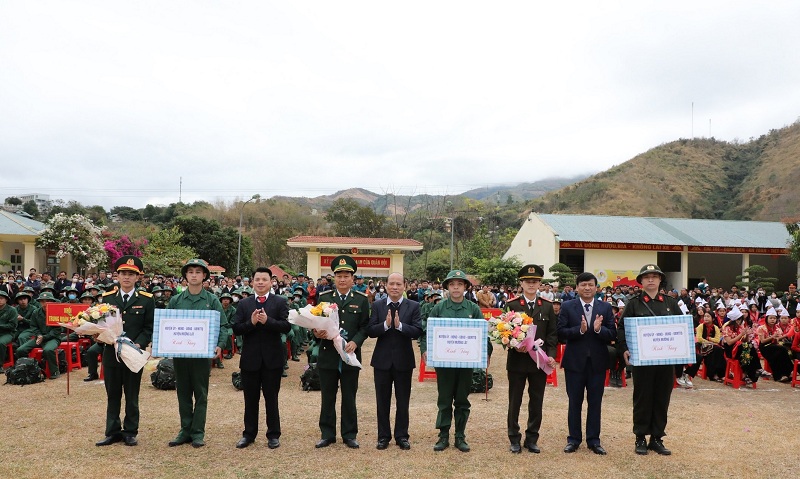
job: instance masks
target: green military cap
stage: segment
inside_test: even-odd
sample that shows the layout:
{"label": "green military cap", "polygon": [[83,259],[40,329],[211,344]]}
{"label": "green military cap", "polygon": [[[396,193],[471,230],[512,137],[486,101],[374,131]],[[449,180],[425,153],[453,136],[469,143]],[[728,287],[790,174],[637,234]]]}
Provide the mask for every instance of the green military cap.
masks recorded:
{"label": "green military cap", "polygon": [[219,298],[221,302],[222,299],[228,299],[232,301],[233,299],[231,294],[227,293],[223,293]]}
{"label": "green military cap", "polygon": [[659,275],[663,284],[666,280],[666,276],[657,264],[645,264],[641,269],[639,273],[636,278],[636,281],[641,284],[641,279],[643,275],[654,273]]}
{"label": "green military cap", "polygon": [[136,288],[136,292],[145,291],[146,293],[147,289],[144,287],[141,286]]}
{"label": "green military cap", "polygon": [[53,292],[55,291],[55,287],[53,282],[47,282],[41,286],[40,291],[42,291],[49,290]]}
{"label": "green military cap", "polygon": [[63,287],[61,291],[66,292],[66,293],[73,292],[77,293],[78,291],[76,288],[70,285]]}
{"label": "green military cap", "polygon": [[0,290],[0,296],[4,297],[8,300],[10,300],[11,299],[7,292],[2,290]]}
{"label": "green military cap", "polygon": [[31,292],[26,290],[24,290],[19,292],[15,295],[15,299],[18,299],[22,297],[26,297],[30,300],[33,296]]}
{"label": "green military cap", "polygon": [[25,291],[31,293],[32,296],[35,292],[33,288],[29,286],[25,286],[22,291]]}
{"label": "green military cap", "polygon": [[98,285],[94,284],[89,285],[91,286],[86,287],[86,291],[95,290],[99,292],[101,289]]}
{"label": "green military cap", "polygon": [[305,277],[305,274],[301,272],[302,273],[299,273],[295,276],[298,277]]}
{"label": "green military cap", "polygon": [[44,291],[46,292],[43,292],[39,295],[38,300],[39,302],[46,301],[51,301],[55,302],[58,301],[50,292]]}
{"label": "green military cap", "polygon": [[151,292],[153,293],[160,292],[164,291],[162,290],[164,289],[157,285],[156,285],[152,288]]}
{"label": "green military cap", "polygon": [[202,267],[205,273],[204,278],[207,279],[210,275],[210,271],[208,267],[208,263],[202,259],[196,258],[188,260],[181,270],[182,277],[186,277],[186,272],[189,267],[194,266]]}
{"label": "green military cap", "polygon": [[142,274],[144,270],[143,269],[143,263],[140,258],[131,255],[127,255],[121,257],[116,261],[114,266],[114,270],[118,272],[127,270],[128,271],[132,271],[138,274]]}
{"label": "green military cap", "polygon": [[295,296],[299,295],[302,297],[306,297],[307,293],[307,291],[303,288],[300,286],[294,288],[293,293],[292,295]]}
{"label": "green military cap", "polygon": [[254,289],[248,286],[246,287],[244,287],[242,291],[243,294],[253,295],[254,293]]}
{"label": "green military cap", "polygon": [[426,296],[431,298],[434,299],[438,297],[439,298],[441,298],[441,294],[437,292],[429,292],[431,293],[426,293]]}
{"label": "green military cap", "polygon": [[540,280],[543,278],[544,274],[543,268],[541,266],[533,264],[529,264],[522,267],[518,273],[518,279],[522,280],[529,279],[536,280]]}
{"label": "green military cap", "polygon": [[94,300],[94,296],[90,293],[87,291],[81,295],[79,299],[89,298],[93,300]]}
{"label": "green military cap", "polygon": [[240,297],[241,299],[242,295],[243,297],[241,288],[238,288],[231,292],[231,295],[235,295]]}
{"label": "green military cap", "polygon": [[460,270],[453,270],[448,273],[445,279],[442,283],[442,287],[446,289],[448,284],[450,280],[455,279],[461,280],[465,282],[466,286],[467,287],[471,286],[471,282],[467,278],[466,273]]}
{"label": "green military cap", "polygon": [[347,255],[341,255],[334,258],[331,263],[331,268],[334,273],[341,272],[339,271],[355,273],[357,270],[357,265],[354,259]]}

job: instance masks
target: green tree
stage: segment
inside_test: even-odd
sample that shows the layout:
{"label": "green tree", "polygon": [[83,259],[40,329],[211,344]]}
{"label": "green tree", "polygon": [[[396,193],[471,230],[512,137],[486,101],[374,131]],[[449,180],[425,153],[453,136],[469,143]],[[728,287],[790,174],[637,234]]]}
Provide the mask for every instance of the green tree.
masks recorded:
{"label": "green tree", "polygon": [[427,256],[424,269],[425,273],[425,278],[432,281],[438,280],[440,281],[444,279],[450,270],[449,260],[450,256],[449,249],[443,248],[429,252]]}
{"label": "green tree", "polygon": [[124,220],[133,221],[140,221],[143,219],[141,211],[127,206],[116,206],[110,209],[110,215],[116,215],[120,218]]}
{"label": "green tree", "polygon": [[23,211],[24,211],[33,217],[39,217],[40,213],[39,209],[37,205],[34,200],[29,200],[23,204]]}
{"label": "green tree", "polygon": [[478,259],[474,273],[480,278],[483,284],[511,285],[516,284],[519,271],[522,266],[521,262],[515,257],[504,259],[496,257],[485,259]]}
{"label": "green tree", "polygon": [[145,270],[149,273],[170,274],[179,275],[183,264],[190,259],[198,256],[193,249],[182,244],[182,235],[178,228],[174,227],[161,230],[152,235],[147,245],[143,247],[141,258],[144,264]]}
{"label": "green tree", "polygon": [[[183,235],[182,244],[193,249],[199,257],[209,262],[209,264],[222,266],[227,272],[235,272],[237,265],[238,241],[239,236],[236,229],[229,227],[223,227],[217,220],[211,220],[197,216],[181,216],[175,219],[174,224]],[[241,262],[240,273],[249,274],[253,269],[253,248],[250,239],[243,235],[241,245]]]}
{"label": "green tree", "polygon": [[13,206],[18,206],[23,204],[22,200],[17,197],[13,196],[5,198],[5,204]]}
{"label": "green tree", "polygon": [[336,236],[361,237],[379,237],[383,235],[386,222],[386,217],[376,213],[369,206],[361,206],[354,200],[350,198],[341,198],[333,202],[326,214],[326,220],[333,224],[333,231]]}
{"label": "green tree", "polygon": [[562,263],[556,263],[547,270],[553,275],[553,279],[544,279],[543,282],[558,282],[558,286],[563,289],[564,285],[570,285],[575,286],[575,281],[576,275],[572,272],[568,266]]}
{"label": "green tree", "polygon": [[759,265],[752,265],[745,269],[743,275],[737,275],[735,285],[742,289],[746,289],[750,291],[756,290],[759,288],[763,288],[768,294],[772,292],[777,281],[777,278],[771,277],[767,277],[768,271],[766,267]]}

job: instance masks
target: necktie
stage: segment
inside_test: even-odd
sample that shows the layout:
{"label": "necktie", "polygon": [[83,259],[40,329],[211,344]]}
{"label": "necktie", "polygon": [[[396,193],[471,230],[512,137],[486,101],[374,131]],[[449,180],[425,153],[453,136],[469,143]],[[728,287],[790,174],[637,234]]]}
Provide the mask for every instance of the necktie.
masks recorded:
{"label": "necktie", "polygon": [[343,303],[345,301],[347,296],[345,295],[347,294],[342,294],[341,293],[340,298]]}
{"label": "necktie", "polygon": [[590,308],[590,304],[586,304],[584,305],[585,307],[586,312],[588,315]]}
{"label": "necktie", "polygon": [[399,308],[399,302],[391,302],[390,305],[390,309],[393,311],[397,311]]}
{"label": "necktie", "polygon": [[262,296],[258,296],[257,299],[258,302],[260,303],[264,303],[266,299],[266,298]]}
{"label": "necktie", "polygon": [[123,307],[125,307],[126,306],[129,299],[129,294],[124,294],[123,297]]}
{"label": "necktie", "polygon": [[533,309],[534,308],[534,304],[536,304],[532,301],[529,301],[527,304],[529,309]]}

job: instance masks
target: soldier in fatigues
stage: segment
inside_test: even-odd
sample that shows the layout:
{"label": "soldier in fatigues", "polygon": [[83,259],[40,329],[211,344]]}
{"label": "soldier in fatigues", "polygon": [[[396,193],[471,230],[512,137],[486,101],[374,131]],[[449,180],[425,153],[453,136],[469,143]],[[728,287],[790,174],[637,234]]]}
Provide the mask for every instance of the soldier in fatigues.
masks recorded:
{"label": "soldier in fatigues", "polygon": [[[107,406],[105,432],[105,438],[95,444],[103,447],[123,440],[126,446],[134,446],[138,445],[139,409],[139,394],[143,369],[138,372],[132,372],[125,364],[118,360],[115,345],[97,343],[87,350],[92,351],[98,344],[102,349],[102,362],[104,370],[104,383],[107,395]],[[119,278],[119,289],[115,288],[103,294],[100,301],[117,307],[122,315],[124,333],[138,348],[145,349],[152,340],[155,307],[150,293],[135,292],[135,282],[143,270],[143,264],[139,258],[134,256],[124,256],[116,261],[114,268]],[[123,393],[125,397],[125,413],[124,422],[120,422],[120,412]],[[94,366],[96,380],[96,363]],[[93,355],[88,353],[87,358]]]}
{"label": "soldier in fatigues", "polygon": [[[662,439],[665,433],[669,405],[674,382],[674,365],[656,365],[654,366],[633,366],[633,431],[636,437],[635,446],[635,454],[646,455],[649,449],[661,455],[672,454],[664,445]],[[617,327],[618,332],[617,346],[628,364],[630,356],[625,335],[625,319],[632,317],[663,316],[678,315],[682,314],[676,299],[664,294],[659,293],[659,289],[666,280],[665,275],[656,264],[648,264],[642,267],[636,281],[644,286],[638,295],[629,300]],[[646,443],[646,435],[650,435],[650,443]]]}
{"label": "soldier in fatigues", "polygon": [[[236,308],[232,306],[233,300],[232,296],[228,293],[223,293],[219,298],[221,304],[223,309],[223,317],[221,317],[220,328],[222,328],[223,323],[227,324],[226,328],[230,330],[225,332],[226,338],[227,338],[225,344],[222,349],[229,352],[223,356],[226,359],[231,359],[233,352],[232,329],[233,321],[235,316]],[[219,364],[221,367],[221,362]]]}
{"label": "soldier in fatigues", "polygon": [[0,373],[4,372],[2,366],[6,361],[6,356],[8,349],[8,344],[12,343],[16,331],[18,314],[16,309],[8,304],[10,301],[10,297],[6,291],[0,290]]}
{"label": "soldier in fatigues", "polygon": [[61,327],[55,326],[47,326],[46,321],[46,304],[49,302],[58,302],[54,296],[48,291],[39,294],[39,299],[41,306],[36,312],[31,322],[34,333],[34,337],[21,344],[15,353],[15,358],[27,357],[32,349],[39,347],[43,349],[43,359],[48,363],[50,372],[50,379],[54,379],[58,378],[60,374],[57,360],[56,351],[61,341]]}
{"label": "soldier in fatigues", "polygon": [[[320,340],[318,362],[321,391],[321,405],[319,425],[321,432],[321,440],[316,443],[317,448],[326,447],[336,442],[336,398],[340,383],[342,396],[341,417],[341,437],[348,448],[359,448],[356,438],[358,431],[357,419],[356,396],[358,386],[359,368],[344,364],[330,339],[326,339],[326,333],[312,330],[315,336]],[[331,266],[335,276],[335,288],[320,295],[320,302],[334,303],[338,306],[340,322],[341,335],[347,341],[346,352],[354,352],[361,362],[361,345],[366,338],[370,314],[369,302],[366,296],[353,290],[353,279],[357,266],[354,259],[346,255],[341,255],[333,259]]]}
{"label": "soldier in fatigues", "polygon": [[[211,360],[206,358],[174,358],[174,365],[176,380],[176,390],[179,406],[181,428],[174,440],[169,442],[170,447],[191,443],[193,447],[198,448],[205,445],[204,439],[207,408],[207,397],[211,364]],[[170,301],[168,309],[201,310],[217,310],[223,317],[224,313],[218,297],[203,288],[203,283],[210,275],[207,263],[201,259],[191,259],[183,267],[181,271],[183,277],[187,279],[188,287]],[[221,330],[214,353],[218,357],[226,340]]]}
{"label": "soldier in fatigues", "polygon": [[17,303],[16,308],[18,314],[17,319],[17,328],[14,334],[14,340],[17,346],[23,344],[37,334],[33,323],[36,313],[40,308],[37,303],[31,303],[32,293],[24,290],[16,294],[15,298]]}
{"label": "soldier in fatigues", "polygon": [[[455,447],[463,452],[469,452],[470,448],[465,439],[465,430],[470,411],[470,404],[468,396],[472,382],[472,368],[436,368],[438,396],[437,400],[438,412],[436,423],[436,427],[439,431],[439,439],[434,447],[434,451],[441,451],[449,447],[449,434],[453,417],[455,420]],[[443,283],[444,288],[449,292],[449,297],[434,306],[428,314],[428,318],[465,318],[482,319],[483,315],[478,305],[464,298],[464,293],[470,284],[464,272],[459,270],[454,270],[449,272]],[[420,349],[423,355],[423,359],[427,360],[427,344],[425,338],[426,332],[420,338]]]}

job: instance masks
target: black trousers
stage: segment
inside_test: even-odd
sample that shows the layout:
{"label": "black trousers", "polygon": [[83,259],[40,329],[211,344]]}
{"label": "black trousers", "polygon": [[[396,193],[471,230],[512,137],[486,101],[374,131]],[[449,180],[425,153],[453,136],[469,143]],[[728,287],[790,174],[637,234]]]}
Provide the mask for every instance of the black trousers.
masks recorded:
{"label": "black trousers", "polygon": [[547,377],[543,371],[538,369],[528,372],[508,371],[509,395],[509,402],[507,420],[508,437],[512,443],[519,443],[522,438],[520,431],[519,416],[524,390],[527,382],[529,399],[527,426],[525,432],[525,444],[537,444],[539,437],[539,431],[542,420],[542,406]]}
{"label": "black trousers", "polygon": [[657,438],[662,438],[665,434],[668,410],[675,378],[674,373],[675,369],[673,365],[660,365],[658,366],[637,366],[633,367],[632,377],[634,382],[633,389],[633,433],[637,436],[650,435]]}
{"label": "black trousers", "polygon": [[[110,355],[103,355],[104,385],[107,393],[106,436],[111,436],[119,434],[135,437],[138,433],[140,413],[139,408],[139,394],[143,369],[136,373],[132,372],[123,364],[119,363]],[[125,413],[124,422],[119,421],[123,392],[125,397]]]}
{"label": "black trousers", "polygon": [[374,369],[374,381],[376,392],[378,431],[378,439],[390,439],[392,434],[390,419],[392,385],[394,385],[396,407],[394,436],[396,440],[409,438],[408,430],[409,420],[409,410],[412,376],[413,370],[407,370],[401,371],[394,368],[388,370]]}
{"label": "black trousers", "polygon": [[321,407],[319,423],[322,439],[336,439],[336,401],[337,393],[340,383],[342,392],[341,407],[341,438],[346,439],[356,439],[358,431],[356,399],[358,385],[359,369],[345,369],[340,372],[336,369],[319,369],[321,393]]}
{"label": "black trousers", "polygon": [[587,356],[584,369],[580,372],[565,370],[566,389],[568,397],[568,423],[569,435],[567,439],[569,443],[579,444],[582,442],[581,415],[585,391],[586,393],[587,406],[586,429],[586,444],[592,446],[600,444],[601,412],[602,399],[604,391],[606,369],[600,372],[593,372],[591,360]]}
{"label": "black trousers", "polygon": [[258,430],[260,397],[263,393],[266,411],[266,422],[267,428],[266,435],[267,439],[276,439],[280,437],[281,433],[278,397],[280,389],[282,368],[272,369],[262,369],[255,371],[241,371],[241,382],[243,389],[245,407],[244,414],[244,427],[243,436],[253,440],[258,436]]}

